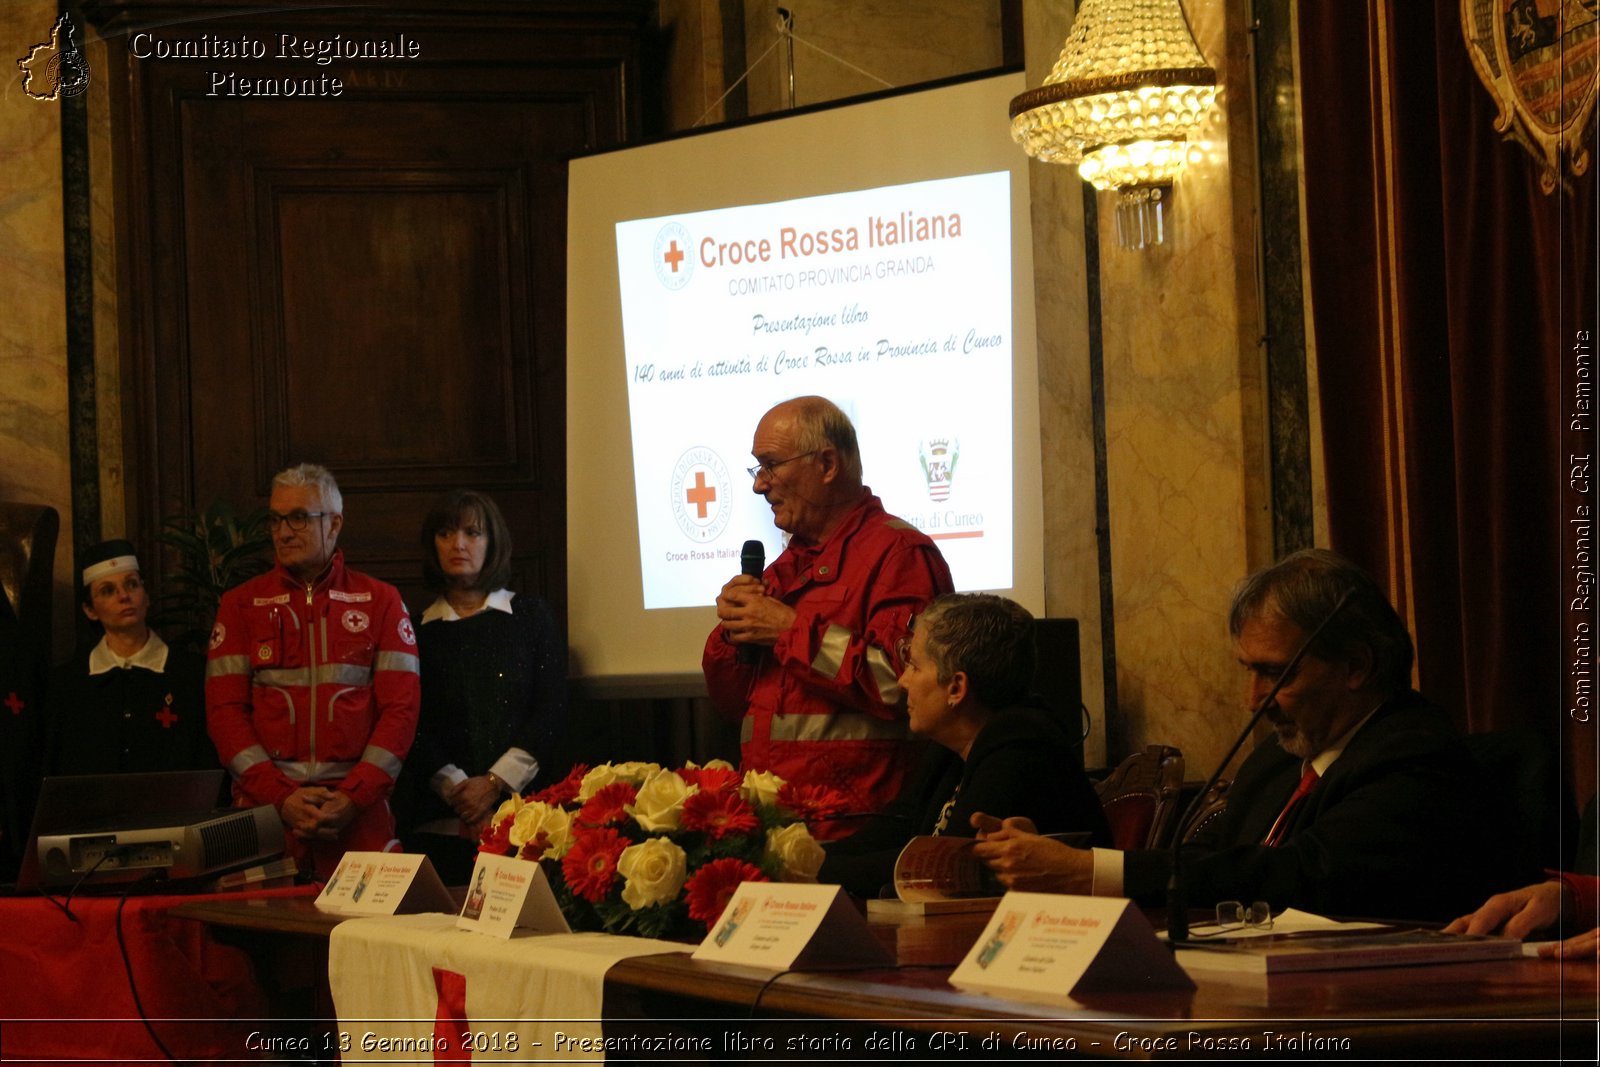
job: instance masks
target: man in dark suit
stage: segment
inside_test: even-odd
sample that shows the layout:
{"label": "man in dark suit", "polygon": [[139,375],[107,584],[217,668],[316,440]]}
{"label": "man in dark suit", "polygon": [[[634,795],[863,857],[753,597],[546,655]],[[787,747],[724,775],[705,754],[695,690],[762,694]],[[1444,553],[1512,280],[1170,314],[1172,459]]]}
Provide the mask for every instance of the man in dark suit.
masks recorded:
{"label": "man in dark suit", "polygon": [[[1223,815],[1182,849],[1189,903],[1202,908],[1224,900],[1265,901],[1274,911],[1290,906],[1324,914],[1448,920],[1505,883],[1504,865],[1491,853],[1504,835],[1496,832],[1486,776],[1463,747],[1448,717],[1409,688],[1413,651],[1411,637],[1381,590],[1363,571],[1331,552],[1308,549],[1248,577],[1235,592],[1229,622],[1238,660],[1248,674],[1250,710],[1258,708],[1308,637],[1328,620],[1265,714],[1275,733],[1243,761]],[[1167,851],[1078,850],[1039,837],[1020,821],[974,816],[983,839],[977,851],[1010,888],[1130,897],[1148,905],[1163,901],[1172,861]]]}

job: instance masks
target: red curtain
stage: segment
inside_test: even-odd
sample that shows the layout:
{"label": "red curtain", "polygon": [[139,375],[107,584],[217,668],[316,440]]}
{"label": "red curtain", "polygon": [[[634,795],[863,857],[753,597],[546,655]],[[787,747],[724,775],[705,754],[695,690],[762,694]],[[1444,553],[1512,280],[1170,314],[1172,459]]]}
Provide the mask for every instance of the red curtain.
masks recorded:
{"label": "red curtain", "polygon": [[1595,791],[1594,724],[1573,719],[1570,583],[1572,498],[1566,458],[1579,438],[1568,428],[1573,347],[1583,329],[1594,337],[1597,284],[1595,166],[1553,195],[1542,192],[1534,156],[1493,129],[1497,106],[1474,72],[1460,24],[1459,0],[1368,0],[1363,4],[1300,0],[1299,13],[1306,232],[1332,546],[1384,579],[1417,638],[1419,684],[1473,731],[1529,726],[1565,736],[1573,797],[1581,801]]}

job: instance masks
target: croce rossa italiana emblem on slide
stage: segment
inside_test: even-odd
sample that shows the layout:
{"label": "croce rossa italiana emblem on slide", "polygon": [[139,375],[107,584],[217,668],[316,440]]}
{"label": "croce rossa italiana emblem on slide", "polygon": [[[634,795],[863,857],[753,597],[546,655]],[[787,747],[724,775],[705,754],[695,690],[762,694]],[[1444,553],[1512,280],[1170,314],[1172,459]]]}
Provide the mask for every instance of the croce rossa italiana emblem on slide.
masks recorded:
{"label": "croce rossa italiana emblem on slide", "polygon": [[728,525],[732,512],[730,504],[732,482],[727,465],[716,450],[697,445],[685,451],[674,466],[670,486],[672,514],[679,528],[690,540],[702,544],[714,541]]}
{"label": "croce rossa italiana emblem on slide", "polygon": [[90,79],[90,70],[84,55],[74,40],[75,28],[69,15],[62,13],[50,33],[50,39],[31,48],[27,54],[16,61],[22,73],[22,88],[25,95],[37,101],[52,101],[81,94],[87,89]]}
{"label": "croce rossa italiana emblem on slide", "polygon": [[1495,129],[1525,145],[1539,163],[1543,192],[1552,193],[1563,179],[1563,171],[1574,176],[1585,174],[1589,165],[1597,80],[1597,31],[1600,27],[1600,0],[1461,0],[1461,20],[1468,51],[1478,74],[1499,105]]}

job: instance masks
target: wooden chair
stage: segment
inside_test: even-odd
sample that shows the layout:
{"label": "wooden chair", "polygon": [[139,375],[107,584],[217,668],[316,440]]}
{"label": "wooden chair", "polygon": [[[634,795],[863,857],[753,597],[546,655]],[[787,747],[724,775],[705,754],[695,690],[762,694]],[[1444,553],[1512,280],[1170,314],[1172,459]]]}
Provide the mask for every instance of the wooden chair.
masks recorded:
{"label": "wooden chair", "polygon": [[[1183,841],[1186,845],[1202,830],[1221,816],[1226,809],[1228,801],[1228,792],[1231,786],[1231,779],[1221,778],[1213,785],[1199,805],[1195,815],[1189,825],[1183,832]],[[1185,797],[1185,810],[1189,799]],[[1198,783],[1194,788],[1198,790]]]}
{"label": "wooden chair", "polygon": [[1111,831],[1114,848],[1124,850],[1160,847],[1169,830],[1182,789],[1185,762],[1179,749],[1163,745],[1150,745],[1142,752],[1129,755],[1096,788]]}
{"label": "wooden chair", "polygon": [[60,522],[56,509],[48,506],[0,501],[0,592],[7,600],[24,638],[37,643],[37,652],[48,662],[52,619],[53,568]]}

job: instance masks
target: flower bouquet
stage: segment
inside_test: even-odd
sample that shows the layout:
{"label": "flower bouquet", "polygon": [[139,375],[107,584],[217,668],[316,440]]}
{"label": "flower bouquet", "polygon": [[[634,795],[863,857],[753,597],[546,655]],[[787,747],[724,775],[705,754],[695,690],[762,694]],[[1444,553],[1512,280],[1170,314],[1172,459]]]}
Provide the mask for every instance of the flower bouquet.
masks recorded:
{"label": "flower bouquet", "polygon": [[846,798],[828,787],[796,785],[764,771],[741,774],[722,760],[701,767],[690,764],[676,771],[637,762],[575,767],[566,779],[527,797],[514,796],[499,807],[483,836],[479,850],[541,863],[558,903],[572,928],[648,937],[698,939],[719,916],[737,887],[744,881],[814,882],[824,856],[806,823],[842,812]]}

